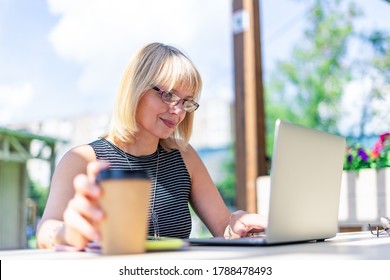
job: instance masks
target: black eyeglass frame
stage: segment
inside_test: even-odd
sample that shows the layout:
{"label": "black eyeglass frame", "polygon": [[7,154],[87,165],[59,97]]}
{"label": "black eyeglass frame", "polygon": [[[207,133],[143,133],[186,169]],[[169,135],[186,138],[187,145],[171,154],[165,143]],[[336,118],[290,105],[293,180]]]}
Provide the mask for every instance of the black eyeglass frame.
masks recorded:
{"label": "black eyeglass frame", "polygon": [[[183,108],[186,112],[190,113],[193,112],[198,109],[199,105],[198,103],[193,100],[186,99],[182,99],[178,96],[175,94],[171,92],[165,91],[156,86],[152,85],[151,88],[157,92],[160,96],[163,102],[169,105],[174,106],[178,105],[182,100]],[[172,100],[172,97],[176,99],[177,100]]]}
{"label": "black eyeglass frame", "polygon": [[380,230],[378,226],[375,227],[375,231],[373,231],[371,224],[368,224],[368,227],[372,235],[375,235],[376,237],[383,236],[389,236],[389,235],[385,229],[381,230]]}

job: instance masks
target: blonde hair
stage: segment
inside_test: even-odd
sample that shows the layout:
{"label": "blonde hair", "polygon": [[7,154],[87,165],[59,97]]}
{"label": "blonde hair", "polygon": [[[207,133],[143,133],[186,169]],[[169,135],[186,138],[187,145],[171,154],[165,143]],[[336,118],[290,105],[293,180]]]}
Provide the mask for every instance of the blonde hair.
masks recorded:
{"label": "blonde hair", "polygon": [[[109,133],[113,138],[114,142],[134,142],[135,136],[138,130],[136,119],[136,114],[138,103],[145,92],[151,88],[151,85],[164,85],[168,91],[179,85],[193,93],[193,99],[198,100],[202,86],[202,81],[199,72],[189,58],[175,47],[158,43],[152,43],[145,46],[138,51],[127,66],[122,77],[117,95]],[[187,146],[192,133],[194,112],[190,113],[186,113],[184,120],[178,126],[172,135],[167,139],[160,139],[160,143],[165,149],[184,148]]]}

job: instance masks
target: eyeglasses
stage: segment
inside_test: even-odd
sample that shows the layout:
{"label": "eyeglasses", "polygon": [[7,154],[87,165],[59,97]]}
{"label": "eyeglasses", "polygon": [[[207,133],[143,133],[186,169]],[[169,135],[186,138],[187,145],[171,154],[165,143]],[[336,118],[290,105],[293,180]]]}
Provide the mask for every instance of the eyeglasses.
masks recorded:
{"label": "eyeglasses", "polygon": [[385,235],[390,236],[390,219],[387,217],[381,217],[380,220],[380,222],[383,228],[383,230],[379,230],[379,228],[380,227],[376,226],[376,233],[372,231],[371,226],[372,225],[368,224],[371,234],[376,235],[378,238],[381,235]]}
{"label": "eyeglasses", "polygon": [[375,227],[374,232],[371,225],[369,223],[368,225],[369,229],[372,235],[374,235],[378,237],[384,235],[388,236],[387,232],[384,230],[380,230],[378,226]]}
{"label": "eyeglasses", "polygon": [[194,112],[197,108],[198,110],[199,105],[198,103],[192,100],[184,99],[182,99],[178,96],[170,92],[165,91],[157,87],[152,85],[152,89],[158,92],[163,102],[169,105],[174,106],[178,105],[182,100],[183,110],[189,113]]}
{"label": "eyeglasses", "polygon": [[376,226],[374,232],[371,225],[369,223],[368,225],[369,229],[372,235],[375,235],[376,237],[383,236],[390,236],[390,232],[389,228],[385,228],[382,230],[380,230],[378,226]]}

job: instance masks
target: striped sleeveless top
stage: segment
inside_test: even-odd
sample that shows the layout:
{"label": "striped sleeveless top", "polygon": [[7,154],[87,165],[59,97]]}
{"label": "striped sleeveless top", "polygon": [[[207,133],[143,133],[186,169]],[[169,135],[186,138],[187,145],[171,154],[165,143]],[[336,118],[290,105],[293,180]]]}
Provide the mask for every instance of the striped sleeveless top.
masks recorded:
{"label": "striped sleeveless top", "polygon": [[[159,146],[157,151],[151,155],[138,157],[125,152],[106,139],[102,138],[95,141],[89,144],[93,149],[98,160],[104,160],[110,163],[112,169],[145,170],[151,179],[151,198],[149,210],[149,218],[148,235],[153,237],[157,229],[160,236],[165,237],[188,238],[190,234],[192,225],[190,212],[188,203],[189,201],[191,186],[191,179],[179,150],[173,150],[168,152]],[[153,225],[151,214],[154,202],[154,210],[158,217],[157,224]],[[154,187],[157,179],[156,190],[154,193]],[[157,167],[158,160],[158,171],[156,175]],[[155,201],[152,200],[155,195]]]}

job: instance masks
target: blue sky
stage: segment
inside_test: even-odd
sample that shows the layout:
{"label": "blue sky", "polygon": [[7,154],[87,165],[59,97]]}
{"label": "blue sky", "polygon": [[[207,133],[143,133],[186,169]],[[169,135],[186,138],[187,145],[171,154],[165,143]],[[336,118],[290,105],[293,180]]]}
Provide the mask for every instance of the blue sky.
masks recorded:
{"label": "blue sky", "polygon": [[[204,89],[201,98],[220,98],[233,99],[233,51],[231,27],[231,1],[223,0],[202,1],[196,0],[147,0],[139,1],[115,0],[0,0],[0,126],[5,126],[9,124],[49,118],[64,118],[87,113],[111,111],[116,90],[122,71],[133,52],[146,42],[159,41],[177,46],[189,55],[198,67],[204,80]],[[261,8],[264,71],[269,71],[276,60],[288,57],[291,47],[299,41],[305,21],[302,16],[307,9],[307,1],[281,0],[262,0]],[[366,14],[365,20],[361,22],[362,28],[380,27],[389,29],[390,5],[381,0],[356,0]]]}

